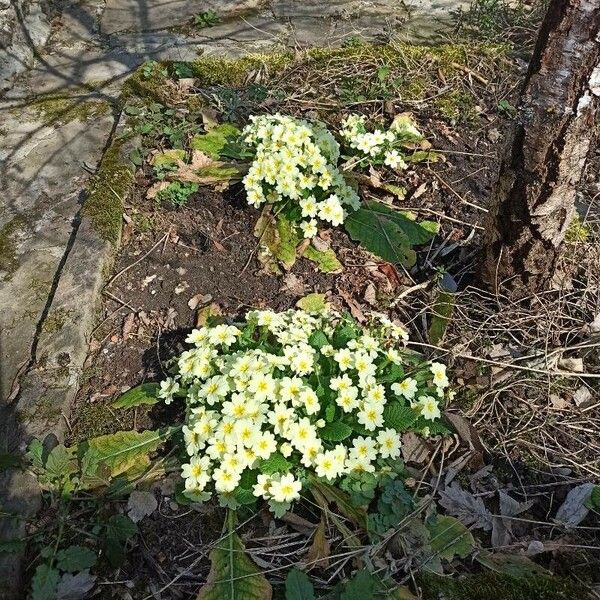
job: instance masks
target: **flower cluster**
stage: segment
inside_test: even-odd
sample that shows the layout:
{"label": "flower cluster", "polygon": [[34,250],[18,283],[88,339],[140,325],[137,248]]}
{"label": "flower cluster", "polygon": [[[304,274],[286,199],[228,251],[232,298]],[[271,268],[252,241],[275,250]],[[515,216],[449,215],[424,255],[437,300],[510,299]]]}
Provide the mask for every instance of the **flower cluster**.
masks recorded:
{"label": "flower cluster", "polygon": [[299,226],[305,238],[312,238],[317,234],[319,220],[327,222],[334,226],[342,224],[346,218],[348,209],[355,210],[360,206],[359,196],[345,181],[337,167],[340,152],[338,143],[333,136],[323,125],[277,114],[250,117],[251,122],[242,133],[242,139],[254,153],[254,159],[243,181],[246,190],[248,204],[258,207],[264,204],[279,205],[277,211],[287,209],[288,216]]}
{"label": "flower cluster", "polygon": [[366,117],[361,115],[350,115],[343,120],[340,134],[346,144],[360,156],[374,162],[382,163],[394,170],[399,170],[407,167],[402,149],[406,144],[423,140],[423,136],[416,127],[414,122],[408,114],[397,115],[387,132],[379,129],[369,132],[366,126]]}
{"label": "flower cluster", "polygon": [[214,492],[230,507],[264,498],[278,515],[285,511],[314,477],[330,482],[365,472],[378,476],[390,470],[389,461],[400,456],[400,432],[409,429],[422,432],[440,416],[439,406],[449,384],[444,364],[428,362],[405,348],[406,330],[381,315],[374,315],[369,325],[361,328],[350,317],[327,311],[317,313],[295,310],[279,313],[266,310],[249,312],[245,323],[238,325],[220,324],[193,330],[186,341],[194,346],[174,361],[173,376],[162,382],[160,395],[168,404],[175,397],[185,397],[187,410],[183,436],[189,460],[183,467],[186,495],[197,501],[207,500]]}

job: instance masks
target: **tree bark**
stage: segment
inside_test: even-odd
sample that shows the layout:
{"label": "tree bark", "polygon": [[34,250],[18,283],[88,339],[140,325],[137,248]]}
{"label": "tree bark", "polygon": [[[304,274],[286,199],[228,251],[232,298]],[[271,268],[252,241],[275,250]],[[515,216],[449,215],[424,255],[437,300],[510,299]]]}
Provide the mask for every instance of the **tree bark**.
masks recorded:
{"label": "tree bark", "polygon": [[600,0],[552,0],[541,30],[522,90],[518,119],[513,140],[502,161],[484,237],[482,279],[493,288],[516,298],[541,290],[547,285],[555,271],[559,250],[575,211],[576,191],[592,139],[595,119],[599,112],[600,80]]}

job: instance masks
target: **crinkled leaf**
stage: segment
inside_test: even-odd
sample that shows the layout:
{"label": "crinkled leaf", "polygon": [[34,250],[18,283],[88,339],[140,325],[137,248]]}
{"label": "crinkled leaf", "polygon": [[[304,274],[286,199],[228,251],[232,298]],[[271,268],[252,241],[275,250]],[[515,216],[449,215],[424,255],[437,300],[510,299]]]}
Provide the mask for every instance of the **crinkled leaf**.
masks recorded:
{"label": "crinkled leaf", "polygon": [[144,405],[151,405],[155,404],[159,401],[158,394],[160,390],[160,385],[156,383],[144,383],[127,391],[112,403],[113,408],[129,408]]}
{"label": "crinkled leaf", "polygon": [[322,251],[316,249],[314,246],[310,245],[304,251],[303,256],[316,264],[320,272],[327,273],[338,273],[343,270],[343,266],[338,259],[334,250],[330,248]]}
{"label": "crinkled leaf", "polygon": [[97,462],[101,462],[109,466],[113,477],[126,472],[141,458],[156,450],[171,434],[173,430],[145,431],[140,432],[132,431],[123,431],[90,439],[84,444],[82,449],[86,452],[92,452]]}
{"label": "crinkled leaf", "polygon": [[259,240],[261,245],[267,248],[268,253],[260,252],[259,257],[266,270],[275,273],[279,272],[278,263],[281,263],[286,270],[290,270],[296,260],[296,249],[301,240],[295,226],[283,215],[273,216],[269,207],[265,207],[255,226],[254,234]]}
{"label": "crinkled leaf", "polygon": [[456,556],[462,558],[466,558],[473,550],[475,543],[473,536],[467,527],[461,523],[458,519],[450,516],[438,516],[435,523],[426,525],[430,533],[431,550],[442,559],[451,560]]}
{"label": "crinkled leaf", "polygon": [[312,293],[300,299],[296,302],[296,306],[301,309],[308,312],[322,312],[326,310],[327,306],[325,300],[325,295],[317,293]]}
{"label": "crinkled leaf", "polygon": [[97,578],[89,573],[90,572],[86,570],[74,575],[70,573],[64,573],[58,583],[54,597],[54,600],[83,600],[89,597],[89,593],[93,588]]}
{"label": "crinkled leaf", "polygon": [[56,556],[57,562],[57,567],[62,571],[72,572],[82,571],[95,565],[97,561],[97,554],[88,548],[83,546],[74,545],[59,551]]}
{"label": "crinkled leaf", "polygon": [[400,263],[408,267],[413,266],[416,260],[416,255],[411,246],[425,243],[433,237],[434,233],[419,223],[410,219],[406,215],[378,202],[369,202],[369,204],[352,213],[345,222],[345,226],[351,238],[362,243],[368,250],[392,263]]}
{"label": "crinkled leaf", "polygon": [[349,437],[353,431],[352,427],[341,421],[332,421],[334,422],[327,423],[323,428],[319,429],[319,437],[324,440],[328,441],[339,442]]}
{"label": "crinkled leaf", "polygon": [[315,600],[314,588],[307,574],[294,567],[287,575],[285,583],[285,596],[286,600]]}
{"label": "crinkled leaf", "polygon": [[387,404],[384,409],[383,416],[385,425],[402,432],[407,430],[419,419],[419,413],[410,407],[404,406],[398,402],[392,401]]}
{"label": "crinkled leaf", "polygon": [[458,483],[454,482],[450,486],[440,492],[439,504],[447,510],[451,514],[459,519],[464,525],[476,528],[481,528],[487,531],[492,530],[493,520],[493,515],[485,506],[482,499],[462,489]]}
{"label": "crinkled leaf", "polygon": [[[213,159],[217,159],[224,154],[230,144],[236,141],[241,131],[236,127],[229,123],[224,123],[212,128],[208,133],[194,136],[191,141],[191,145],[193,149],[202,151]],[[231,157],[230,153],[226,154]]]}
{"label": "crinkled leaf", "polygon": [[283,455],[278,452],[274,452],[268,459],[262,460],[259,467],[261,472],[268,475],[276,473],[285,473],[289,471],[292,465]]}
{"label": "crinkled leaf", "polygon": [[49,566],[48,564],[40,564],[36,569],[31,584],[31,589],[30,600],[50,600],[53,598],[60,576],[58,570]]}
{"label": "crinkled leaf", "polygon": [[184,149],[169,149],[167,150],[154,152],[149,160],[150,164],[155,167],[161,167],[167,165],[176,165],[179,160],[183,161],[187,155]]}
{"label": "crinkled leaf", "polygon": [[238,535],[234,532],[230,532],[223,540],[219,541],[210,554],[211,567],[206,583],[201,589],[196,600],[270,600],[272,596],[272,590],[271,586],[265,577],[248,555]]}
{"label": "crinkled leaf", "polygon": [[48,477],[58,479],[67,477],[73,474],[77,471],[77,462],[75,459],[73,450],[61,444],[59,444],[50,452],[47,458],[45,467]]}
{"label": "crinkled leaf", "polygon": [[30,443],[27,449],[26,457],[31,463],[34,468],[41,469],[44,467],[45,461],[47,457],[42,441],[38,439],[33,439]]}

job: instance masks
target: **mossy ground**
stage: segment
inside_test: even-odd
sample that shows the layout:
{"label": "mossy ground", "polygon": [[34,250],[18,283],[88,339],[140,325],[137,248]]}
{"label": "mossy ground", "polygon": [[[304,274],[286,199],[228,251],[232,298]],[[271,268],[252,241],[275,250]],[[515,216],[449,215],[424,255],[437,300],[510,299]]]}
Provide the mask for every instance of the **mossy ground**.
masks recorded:
{"label": "mossy ground", "polygon": [[18,261],[16,253],[15,236],[27,227],[26,219],[21,215],[16,215],[0,229],[0,272],[4,272],[8,274],[8,278],[15,271],[18,266]]}
{"label": "mossy ground", "polygon": [[133,183],[133,166],[123,154],[124,139],[114,141],[103,157],[98,172],[94,177],[88,189],[88,196],[82,210],[82,215],[90,218],[96,231],[106,240],[114,244],[118,243],[120,237],[123,211],[123,202],[130,190]]}
{"label": "mossy ground", "polygon": [[111,111],[111,104],[105,100],[95,99],[84,96],[76,95],[70,95],[66,96],[53,96],[43,97],[35,100],[29,105],[40,119],[46,124],[59,125],[76,120],[83,122],[102,115],[107,114]]}
{"label": "mossy ground", "polygon": [[584,587],[569,579],[547,576],[532,576],[517,578],[489,571],[473,575],[457,578],[445,577],[423,573],[418,576],[418,582],[422,590],[424,600],[571,600],[575,598],[583,599],[589,597]]}

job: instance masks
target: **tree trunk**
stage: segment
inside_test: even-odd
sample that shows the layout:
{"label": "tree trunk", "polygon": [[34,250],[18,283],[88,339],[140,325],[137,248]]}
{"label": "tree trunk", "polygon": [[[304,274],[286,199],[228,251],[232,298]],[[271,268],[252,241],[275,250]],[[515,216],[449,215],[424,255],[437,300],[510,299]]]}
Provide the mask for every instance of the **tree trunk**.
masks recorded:
{"label": "tree trunk", "polygon": [[541,30],[522,90],[518,122],[513,140],[503,159],[484,238],[483,280],[493,288],[517,298],[542,289],[554,274],[560,247],[575,211],[576,189],[582,174],[592,137],[600,97],[600,0],[552,0]]}

